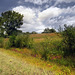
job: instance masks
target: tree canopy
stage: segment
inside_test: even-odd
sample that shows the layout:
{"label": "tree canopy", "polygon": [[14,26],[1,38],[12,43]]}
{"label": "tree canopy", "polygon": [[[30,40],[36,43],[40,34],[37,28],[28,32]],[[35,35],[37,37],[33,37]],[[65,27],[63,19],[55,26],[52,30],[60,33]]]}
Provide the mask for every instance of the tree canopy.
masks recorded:
{"label": "tree canopy", "polygon": [[7,12],[3,12],[1,15],[0,20],[0,33],[3,34],[4,34],[4,31],[8,36],[16,33],[17,32],[17,28],[21,28],[20,27],[23,23],[23,15],[19,14],[18,12],[12,11],[5,11]]}
{"label": "tree canopy", "polygon": [[52,33],[56,32],[55,29],[51,28],[53,29],[45,28],[43,32],[41,33]]}

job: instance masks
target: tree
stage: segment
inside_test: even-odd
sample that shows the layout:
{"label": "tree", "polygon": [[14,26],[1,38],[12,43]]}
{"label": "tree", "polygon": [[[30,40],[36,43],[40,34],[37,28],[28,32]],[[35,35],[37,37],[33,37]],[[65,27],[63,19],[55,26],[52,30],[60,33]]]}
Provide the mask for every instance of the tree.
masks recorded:
{"label": "tree", "polygon": [[3,24],[2,17],[0,17],[0,36],[4,36],[4,27],[1,25]]}
{"label": "tree", "polygon": [[37,32],[33,31],[32,30],[31,34],[37,34]]}
{"label": "tree", "polygon": [[51,28],[53,29],[45,28],[43,32],[41,33],[52,33],[56,32],[55,29]]}
{"label": "tree", "polygon": [[50,29],[50,33],[52,33],[56,32],[55,29],[51,28],[53,29]]}
{"label": "tree", "polygon": [[63,44],[64,56],[68,56],[69,55],[73,56],[75,53],[75,27],[71,26],[64,25],[65,29],[64,27],[63,36]]}
{"label": "tree", "polygon": [[2,12],[0,19],[1,17],[0,22],[1,24],[0,25],[1,25],[0,29],[3,29],[1,27],[3,27],[5,32],[9,35],[7,36],[15,34],[16,32],[17,34],[17,28],[21,28],[20,27],[23,23],[23,15],[19,14],[18,12],[12,11],[7,11],[3,13]]}

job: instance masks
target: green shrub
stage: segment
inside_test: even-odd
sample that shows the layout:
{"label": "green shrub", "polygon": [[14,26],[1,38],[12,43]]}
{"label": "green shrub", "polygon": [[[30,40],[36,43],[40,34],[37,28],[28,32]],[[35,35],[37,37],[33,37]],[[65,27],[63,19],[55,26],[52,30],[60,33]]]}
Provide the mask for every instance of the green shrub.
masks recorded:
{"label": "green shrub", "polygon": [[4,42],[4,46],[2,46],[6,49],[7,49],[11,48],[11,44],[9,40],[8,40]]}
{"label": "green shrub", "polygon": [[46,61],[49,53],[49,45],[48,47],[49,43],[50,42],[43,42],[41,43],[43,51],[42,49],[41,53],[42,59],[43,57]]}
{"label": "green shrub", "polygon": [[10,36],[9,39],[11,46],[12,47],[16,46],[15,45],[15,37],[17,36],[14,35],[12,36]]}
{"label": "green shrub", "polygon": [[22,35],[17,35],[15,39],[15,47],[20,48],[18,47],[22,48],[23,46],[23,40],[22,42],[23,38]]}
{"label": "green shrub", "polygon": [[4,38],[0,37],[0,48],[4,47],[3,46]]}
{"label": "green shrub", "polygon": [[51,40],[51,38],[45,38],[45,40],[39,43],[35,43],[34,46],[34,48],[33,53],[38,54],[40,54],[42,58],[46,60],[50,60],[50,58],[51,54],[52,56],[55,55],[53,56],[57,55],[61,55],[62,57],[63,53],[63,52],[62,48],[63,50],[62,45],[62,39],[61,41],[59,40]]}
{"label": "green shrub", "polygon": [[33,44],[33,40],[29,38],[29,35],[17,35],[15,39],[15,47],[16,47],[20,48],[19,47],[21,48],[25,47],[30,48],[32,48]]}
{"label": "green shrub", "polygon": [[75,55],[75,27],[71,26],[66,26],[65,24],[65,28],[63,32],[63,44],[64,56],[66,56],[71,55],[71,56]]}
{"label": "green shrub", "polygon": [[34,40],[29,38],[28,40],[27,47],[28,48],[33,48],[33,44],[34,42],[32,41]]}

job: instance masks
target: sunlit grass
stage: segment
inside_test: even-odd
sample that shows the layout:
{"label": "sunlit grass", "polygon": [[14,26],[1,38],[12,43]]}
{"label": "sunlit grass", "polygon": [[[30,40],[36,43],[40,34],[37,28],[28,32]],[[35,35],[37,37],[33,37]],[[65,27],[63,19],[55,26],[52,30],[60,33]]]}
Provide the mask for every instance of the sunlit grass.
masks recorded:
{"label": "sunlit grass", "polygon": [[15,50],[22,51],[20,50],[24,51],[23,54],[18,52],[12,51],[10,51],[14,49],[9,50],[1,49],[0,50],[0,69],[1,75],[8,74],[6,75],[15,74],[19,74],[24,75],[22,74],[31,75],[37,74],[40,75],[47,75],[45,74],[50,75],[54,75],[52,74],[57,75],[73,75],[71,71],[68,67],[58,65],[54,63],[47,61],[42,60],[36,57],[31,56],[31,51],[27,49],[18,49],[18,48]]}
{"label": "sunlit grass", "polygon": [[[8,50],[7,51],[3,51],[4,50],[0,51],[0,75],[35,75],[36,74],[36,75],[47,75],[47,74],[50,74],[53,75],[53,73],[51,71],[48,71],[46,69],[43,69],[44,68],[38,67],[36,65],[29,64],[28,61],[27,61],[22,57],[22,55],[19,53],[16,54],[16,52],[12,52]],[[3,51],[3,52],[2,51]],[[19,57],[20,57],[20,58]],[[27,57],[26,57],[27,58]],[[30,61],[29,62],[30,62]],[[31,62],[32,63],[32,62]],[[34,64],[35,64],[35,63]]]}

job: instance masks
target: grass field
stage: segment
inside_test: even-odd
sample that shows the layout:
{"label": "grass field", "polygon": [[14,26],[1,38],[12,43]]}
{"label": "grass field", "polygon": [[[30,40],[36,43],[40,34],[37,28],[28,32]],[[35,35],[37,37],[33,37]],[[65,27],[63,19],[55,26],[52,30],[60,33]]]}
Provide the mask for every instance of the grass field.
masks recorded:
{"label": "grass field", "polygon": [[[36,66],[36,65],[32,65],[27,62],[26,62],[26,60],[23,60],[22,56],[20,54],[17,54],[17,55],[19,55],[19,57],[17,56],[17,57],[15,57],[16,56],[16,53],[14,52],[7,51],[6,53],[4,50],[1,49],[0,50],[2,50],[2,51],[0,51],[0,75],[54,75],[53,72],[49,71],[46,70],[47,70]],[[12,55],[9,55],[9,52],[10,52],[10,54],[12,54]],[[14,54],[13,53],[14,53]],[[14,55],[14,56],[13,55]],[[20,56],[21,56],[21,57]],[[19,58],[20,57],[20,58]]]}
{"label": "grass field", "polygon": [[[32,49],[22,48],[12,48],[8,49],[0,48],[0,75],[75,75],[75,68],[73,68],[63,65],[59,64],[54,61],[55,62],[51,61],[47,60],[48,61],[41,59],[40,53],[39,55],[38,53],[35,57],[35,54],[34,54]],[[40,49],[40,45],[39,44],[47,39],[50,39],[51,44],[49,45],[53,47],[53,45],[50,45],[54,43],[55,46],[57,43],[55,45],[55,41],[57,41],[57,42],[62,40],[62,39],[61,35],[53,33],[51,34],[34,34],[30,35],[31,39],[32,37],[37,48],[36,49],[36,50]],[[60,61],[63,62],[65,61]],[[56,60],[55,58],[54,60]]]}
{"label": "grass field", "polygon": [[10,50],[0,49],[0,75],[74,75],[74,74],[73,70],[71,73],[71,70],[67,67],[58,65],[54,63],[50,62],[46,61],[48,62],[41,60],[40,59],[30,55],[31,51],[30,53],[30,50],[26,49],[23,49],[25,53],[21,53],[20,49],[13,50],[13,49]]}

